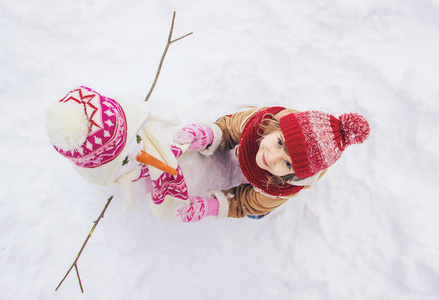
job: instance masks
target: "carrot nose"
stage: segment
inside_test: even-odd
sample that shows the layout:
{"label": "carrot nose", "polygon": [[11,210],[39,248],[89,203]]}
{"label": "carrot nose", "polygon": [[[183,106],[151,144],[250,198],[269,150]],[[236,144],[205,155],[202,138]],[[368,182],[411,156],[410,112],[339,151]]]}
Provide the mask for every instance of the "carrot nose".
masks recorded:
{"label": "carrot nose", "polygon": [[175,176],[178,175],[178,171],[147,153],[143,151],[141,151],[141,152],[136,158],[138,162],[146,164],[152,166],[165,172]]}

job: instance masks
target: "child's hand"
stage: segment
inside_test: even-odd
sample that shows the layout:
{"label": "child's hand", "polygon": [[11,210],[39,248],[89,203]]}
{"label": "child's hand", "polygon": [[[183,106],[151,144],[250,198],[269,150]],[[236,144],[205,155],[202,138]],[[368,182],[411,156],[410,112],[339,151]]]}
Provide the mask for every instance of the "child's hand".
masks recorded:
{"label": "child's hand", "polygon": [[181,144],[191,144],[188,151],[194,151],[203,150],[209,147],[213,140],[213,134],[212,130],[208,127],[204,125],[194,124],[190,124],[185,126],[179,131],[174,135],[174,140]]}
{"label": "child's hand", "polygon": [[219,203],[217,199],[213,198],[213,199],[197,197],[198,196],[190,196],[189,199],[191,205],[181,205],[176,208],[175,215],[176,219],[182,222],[196,222],[200,220],[204,217],[211,216],[218,216]]}

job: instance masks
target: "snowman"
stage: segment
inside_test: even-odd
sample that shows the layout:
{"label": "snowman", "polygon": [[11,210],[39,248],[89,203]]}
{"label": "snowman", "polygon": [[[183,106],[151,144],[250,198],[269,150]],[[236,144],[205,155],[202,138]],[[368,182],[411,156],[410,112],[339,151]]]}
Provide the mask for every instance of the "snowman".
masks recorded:
{"label": "snowman", "polygon": [[149,111],[138,107],[130,103],[109,98],[85,86],[80,86],[68,92],[66,96],[49,107],[47,114],[46,130],[51,142],[56,150],[74,164],[76,170],[86,179],[97,184],[108,186],[119,184],[125,188],[127,195],[125,209],[136,207],[132,196],[131,183],[144,179],[155,207],[154,214],[161,218],[173,203],[186,203],[188,198],[187,186],[184,177],[176,159],[188,149],[183,145],[165,145],[158,137],[149,121],[153,119]]}

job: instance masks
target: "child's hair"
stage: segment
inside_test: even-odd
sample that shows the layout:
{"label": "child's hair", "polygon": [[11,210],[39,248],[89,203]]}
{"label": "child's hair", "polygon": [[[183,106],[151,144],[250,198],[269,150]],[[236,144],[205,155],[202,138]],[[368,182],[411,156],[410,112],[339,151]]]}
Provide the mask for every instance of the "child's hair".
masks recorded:
{"label": "child's hair", "polygon": [[[266,121],[261,123],[259,127],[260,131],[258,130],[260,137],[258,140],[259,141],[269,134],[275,131],[281,130],[280,125],[280,121],[275,115],[267,113],[263,118]],[[267,175],[267,179],[266,186],[273,185],[277,186],[285,183],[293,178],[294,174],[295,173],[282,176],[271,175]],[[285,151],[289,154],[285,146]]]}

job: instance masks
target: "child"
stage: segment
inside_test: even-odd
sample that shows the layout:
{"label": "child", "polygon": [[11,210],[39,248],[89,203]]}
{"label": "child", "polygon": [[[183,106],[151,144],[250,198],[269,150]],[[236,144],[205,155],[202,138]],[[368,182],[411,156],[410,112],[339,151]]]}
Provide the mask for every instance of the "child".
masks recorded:
{"label": "child", "polygon": [[244,176],[250,182],[222,191],[215,191],[212,198],[190,196],[190,205],[181,205],[175,210],[176,219],[185,222],[196,222],[207,216],[242,218],[246,216],[257,218],[264,216],[318,180],[341,155],[346,147],[352,144],[359,144],[367,139],[370,129],[367,120],[362,116],[355,113],[343,114],[338,118],[326,113],[315,111],[300,112],[282,107],[272,107],[260,109],[254,108],[223,117],[211,125],[190,124],[184,127],[174,135],[174,141],[183,144],[190,144],[189,151],[199,151],[207,156],[217,151],[234,150]]}

